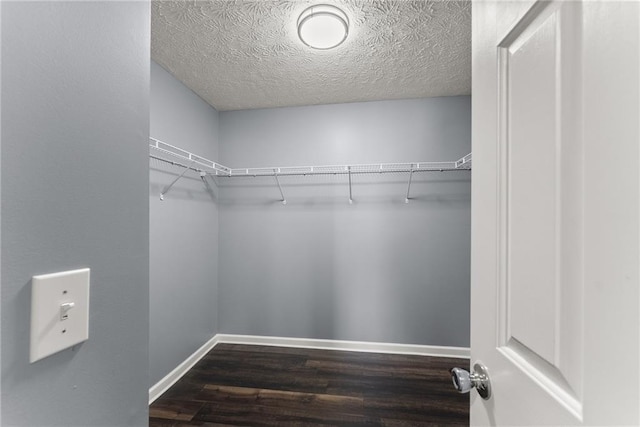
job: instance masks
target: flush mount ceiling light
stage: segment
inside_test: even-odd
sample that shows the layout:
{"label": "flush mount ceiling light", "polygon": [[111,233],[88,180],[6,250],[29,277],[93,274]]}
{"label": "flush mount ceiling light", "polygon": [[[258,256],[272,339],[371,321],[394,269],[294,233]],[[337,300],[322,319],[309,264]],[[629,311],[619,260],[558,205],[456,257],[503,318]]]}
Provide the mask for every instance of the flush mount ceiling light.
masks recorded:
{"label": "flush mount ceiling light", "polygon": [[314,49],[324,50],[333,48],[338,46],[347,38],[349,27],[349,21],[347,15],[337,7],[329,5],[316,5],[308,8],[303,11],[298,20],[298,34],[303,43]]}

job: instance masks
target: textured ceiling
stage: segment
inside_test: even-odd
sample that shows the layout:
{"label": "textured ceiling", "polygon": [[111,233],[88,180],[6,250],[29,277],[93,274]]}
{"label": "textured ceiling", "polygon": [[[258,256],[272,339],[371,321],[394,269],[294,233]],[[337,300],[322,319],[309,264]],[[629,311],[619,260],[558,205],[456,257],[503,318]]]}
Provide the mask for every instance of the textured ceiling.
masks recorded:
{"label": "textured ceiling", "polygon": [[[330,1],[253,0],[201,0],[195,1],[152,1],[152,58],[218,110],[230,110],[438,96],[467,95],[471,93],[471,3],[467,1],[355,0]],[[314,50],[304,45],[297,36],[296,22],[301,12],[311,4],[333,4],[345,11],[351,21],[348,39],[335,49],[324,51]]]}

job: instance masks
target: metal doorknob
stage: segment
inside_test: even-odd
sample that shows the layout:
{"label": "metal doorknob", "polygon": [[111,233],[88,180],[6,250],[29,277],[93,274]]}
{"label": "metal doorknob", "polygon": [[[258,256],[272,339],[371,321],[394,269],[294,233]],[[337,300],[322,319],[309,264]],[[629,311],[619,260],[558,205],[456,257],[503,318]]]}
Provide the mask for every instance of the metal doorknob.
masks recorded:
{"label": "metal doorknob", "polygon": [[453,384],[457,391],[461,393],[468,393],[472,388],[476,388],[481,397],[486,400],[491,397],[491,386],[487,368],[479,362],[474,365],[474,372],[470,373],[464,369],[455,367],[450,370]]}

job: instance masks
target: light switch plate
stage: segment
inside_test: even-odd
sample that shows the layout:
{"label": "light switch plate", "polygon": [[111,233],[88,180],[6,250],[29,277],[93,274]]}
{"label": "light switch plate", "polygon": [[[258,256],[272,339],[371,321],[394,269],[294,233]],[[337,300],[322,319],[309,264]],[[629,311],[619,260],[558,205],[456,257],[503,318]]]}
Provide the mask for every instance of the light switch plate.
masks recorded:
{"label": "light switch plate", "polygon": [[88,339],[89,297],[90,268],[42,275],[32,277],[31,331],[30,362],[32,363],[48,356],[75,345]]}

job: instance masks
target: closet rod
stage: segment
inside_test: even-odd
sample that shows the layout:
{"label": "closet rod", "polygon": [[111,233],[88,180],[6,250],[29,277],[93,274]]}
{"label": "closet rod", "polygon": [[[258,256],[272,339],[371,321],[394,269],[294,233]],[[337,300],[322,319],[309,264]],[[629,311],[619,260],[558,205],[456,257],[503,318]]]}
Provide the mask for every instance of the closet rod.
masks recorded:
{"label": "closet rod", "polygon": [[[303,176],[326,175],[349,175],[349,171],[316,172],[288,172],[284,171],[278,174],[279,177],[286,176]],[[409,169],[405,170],[400,170],[367,171],[351,170],[351,175],[370,174],[404,173],[408,173],[412,171]],[[253,173],[248,173],[227,175],[217,175],[224,178],[247,177],[261,177],[276,176],[272,173]],[[414,169],[413,172],[437,172],[460,171],[470,171],[472,168],[438,168],[436,169]]]}

